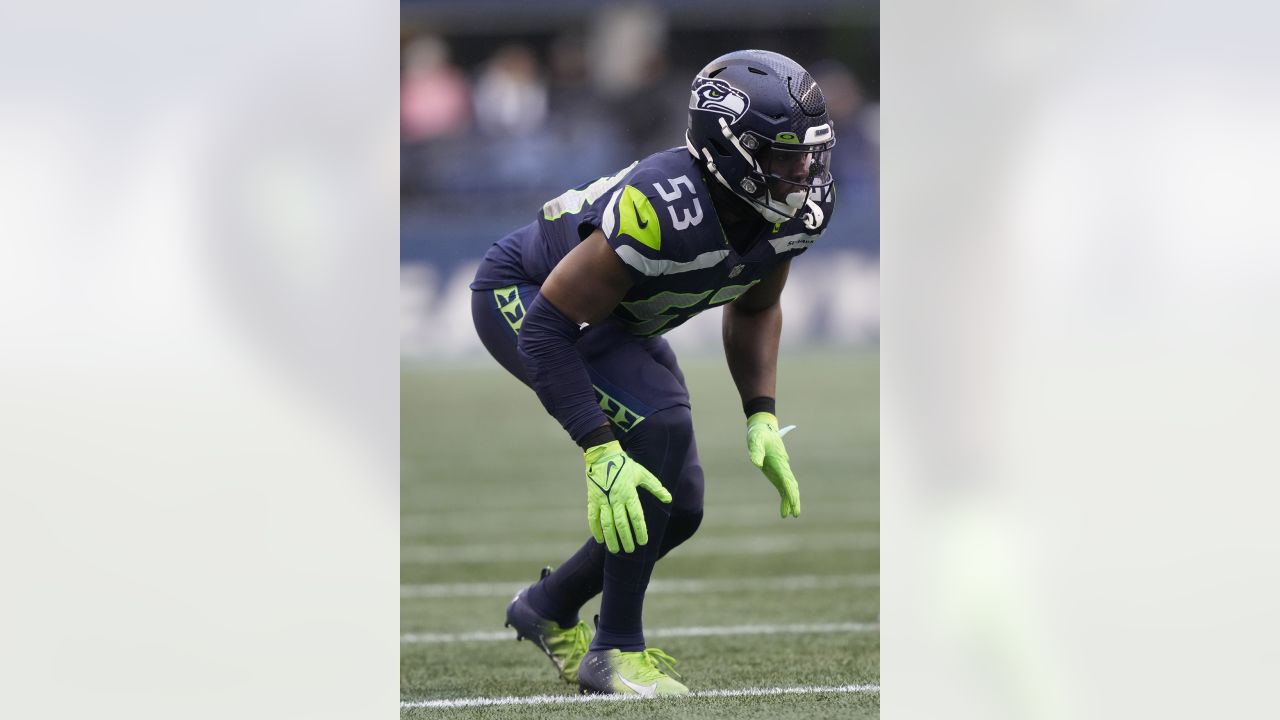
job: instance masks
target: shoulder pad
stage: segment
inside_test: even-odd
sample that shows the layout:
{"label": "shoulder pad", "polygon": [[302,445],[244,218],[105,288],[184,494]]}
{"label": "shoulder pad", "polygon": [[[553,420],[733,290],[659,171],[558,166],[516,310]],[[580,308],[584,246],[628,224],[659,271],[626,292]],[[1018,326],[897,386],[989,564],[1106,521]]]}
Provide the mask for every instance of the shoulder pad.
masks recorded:
{"label": "shoulder pad", "polygon": [[708,193],[699,175],[690,172],[671,178],[660,169],[640,167],[626,179],[626,183],[613,192],[602,213],[601,227],[609,244],[638,276],[651,276],[707,267],[720,261],[727,253]]}

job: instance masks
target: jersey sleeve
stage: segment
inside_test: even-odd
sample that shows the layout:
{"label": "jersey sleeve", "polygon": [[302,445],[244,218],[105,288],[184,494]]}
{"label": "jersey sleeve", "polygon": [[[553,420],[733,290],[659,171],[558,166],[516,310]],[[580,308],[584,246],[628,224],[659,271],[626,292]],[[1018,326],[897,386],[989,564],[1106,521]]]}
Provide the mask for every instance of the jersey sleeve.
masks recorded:
{"label": "jersey sleeve", "polygon": [[694,268],[689,263],[695,259],[685,257],[686,249],[695,244],[689,241],[689,233],[704,232],[712,223],[703,224],[703,220],[709,217],[708,199],[697,194],[695,183],[686,176],[667,178],[664,174],[640,170],[610,194],[600,212],[600,226],[608,243],[621,259],[635,283],[640,284],[650,278]]}

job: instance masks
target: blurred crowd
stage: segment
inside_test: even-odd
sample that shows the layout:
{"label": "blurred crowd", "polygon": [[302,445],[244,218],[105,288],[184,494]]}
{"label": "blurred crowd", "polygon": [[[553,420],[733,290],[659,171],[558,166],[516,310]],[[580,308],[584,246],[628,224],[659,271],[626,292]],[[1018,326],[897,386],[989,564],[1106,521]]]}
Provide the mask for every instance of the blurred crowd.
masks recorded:
{"label": "blurred crowd", "polygon": [[540,203],[569,188],[608,174],[649,153],[683,144],[689,81],[704,64],[725,51],[750,46],[779,50],[805,64],[823,88],[838,139],[833,161],[840,199],[840,225],[847,228],[843,245],[878,255],[878,105],[850,66],[806,42],[812,32],[778,33],[779,42],[750,44],[746,38],[674,36],[667,17],[655,8],[642,5],[605,5],[585,26],[551,34],[449,37],[432,28],[405,26],[402,39],[401,116],[401,178],[403,254],[409,259],[431,259],[456,252],[473,255],[506,230],[530,220]]}

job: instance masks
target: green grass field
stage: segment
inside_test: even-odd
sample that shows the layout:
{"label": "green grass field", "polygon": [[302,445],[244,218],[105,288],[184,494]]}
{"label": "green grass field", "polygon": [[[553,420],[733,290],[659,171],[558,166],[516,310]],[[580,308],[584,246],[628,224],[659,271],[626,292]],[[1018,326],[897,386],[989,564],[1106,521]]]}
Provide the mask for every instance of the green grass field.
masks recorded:
{"label": "green grass field", "polygon": [[[708,359],[685,362],[706,484],[705,520],[697,534],[657,566],[644,613],[650,643],[676,656],[682,681],[695,691],[870,685],[854,692],[806,691],[786,695],[697,697],[629,702],[509,704],[474,707],[414,707],[415,702],[443,699],[573,695],[538,649],[503,628],[505,605],[516,590],[534,580],[541,566],[561,561],[587,537],[581,454],[529,391],[486,358],[469,368],[405,366],[402,373],[402,546],[401,659],[402,717],[495,718],[873,718],[879,715],[878,355],[863,354],[785,354],[780,362],[780,421],[800,426],[786,440],[801,490],[803,511],[800,519],[779,519],[777,493],[746,456],[742,413],[723,361]],[[665,638],[660,633],[670,628],[694,629]],[[582,611],[587,621],[599,605],[595,600]]]}

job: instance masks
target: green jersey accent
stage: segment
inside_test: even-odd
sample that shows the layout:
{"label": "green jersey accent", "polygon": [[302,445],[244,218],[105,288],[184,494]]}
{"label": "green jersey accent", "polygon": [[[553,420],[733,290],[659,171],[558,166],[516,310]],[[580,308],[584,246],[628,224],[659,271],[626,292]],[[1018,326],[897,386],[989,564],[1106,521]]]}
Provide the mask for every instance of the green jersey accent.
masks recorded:
{"label": "green jersey accent", "polygon": [[670,291],[665,291],[643,299],[631,301],[625,301],[621,304],[636,317],[650,317],[663,314],[674,308],[686,308],[691,307],[712,293],[712,290],[699,293],[682,293]]}
{"label": "green jersey accent", "polygon": [[628,432],[646,418],[635,412],[605,392],[598,386],[593,385],[597,398],[600,407],[607,417],[623,432]]}
{"label": "green jersey accent", "polygon": [[[628,318],[623,320],[631,334],[647,337],[660,334],[672,323],[678,319],[680,311],[697,305],[713,291],[707,291],[700,294],[687,294],[666,292],[652,298],[632,302],[642,310],[638,311],[630,307],[631,303],[622,303],[629,316],[637,319],[633,320]],[[673,295],[679,299],[671,299]]]}
{"label": "green jersey accent", "polygon": [[664,291],[646,298],[620,303],[628,316],[623,320],[631,333],[642,336],[651,336],[663,332],[673,321],[682,320],[681,312],[700,305],[705,309],[724,304],[738,297],[760,281],[756,279],[745,284],[726,286],[714,291],[710,290],[700,293],[682,293],[670,291]]}
{"label": "green jersey accent", "polygon": [[495,289],[493,293],[498,307],[511,329],[518,334],[525,315],[525,310],[516,285]]}
{"label": "green jersey accent", "polygon": [[620,182],[636,165],[640,161],[636,161],[614,175],[600,178],[582,189],[571,189],[544,204],[543,209],[543,217],[550,221],[556,220],[566,213],[573,214],[580,213],[584,205],[593,204],[607,192]]}
{"label": "green jersey accent", "polygon": [[709,306],[714,306],[726,303],[738,297],[761,280],[757,279],[746,284],[729,286],[722,288],[716,292],[709,302]]}
{"label": "green jersey accent", "polygon": [[653,204],[640,190],[628,184],[623,190],[619,203],[619,226],[618,233],[627,235],[646,246],[656,251],[661,251],[661,226],[657,219]]}

